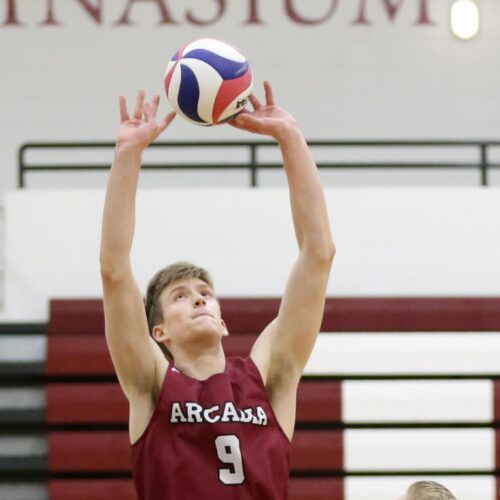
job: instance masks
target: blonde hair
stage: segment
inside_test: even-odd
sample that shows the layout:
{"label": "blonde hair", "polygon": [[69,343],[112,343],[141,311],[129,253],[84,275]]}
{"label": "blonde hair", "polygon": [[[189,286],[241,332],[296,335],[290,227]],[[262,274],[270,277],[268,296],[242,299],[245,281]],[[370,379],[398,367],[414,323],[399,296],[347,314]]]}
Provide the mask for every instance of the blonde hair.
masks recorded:
{"label": "blonde hair", "polygon": [[[181,261],[170,265],[158,271],[149,282],[147,289],[145,301],[145,308],[148,325],[149,334],[154,339],[152,333],[153,327],[159,324],[163,321],[163,313],[159,298],[163,290],[170,284],[184,279],[195,278],[200,279],[213,288],[213,282],[209,273],[204,269],[185,261]],[[158,343],[164,354],[169,361],[173,361],[173,356],[163,343]]]}
{"label": "blonde hair", "polygon": [[409,487],[407,495],[407,500],[457,500],[455,496],[443,485],[434,481],[419,481],[414,483]]}

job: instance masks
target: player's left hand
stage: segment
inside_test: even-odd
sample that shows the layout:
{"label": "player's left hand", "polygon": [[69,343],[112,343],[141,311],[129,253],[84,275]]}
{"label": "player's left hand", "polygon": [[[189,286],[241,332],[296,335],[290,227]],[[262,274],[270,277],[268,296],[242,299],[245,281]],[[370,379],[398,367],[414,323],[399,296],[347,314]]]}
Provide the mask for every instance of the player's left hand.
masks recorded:
{"label": "player's left hand", "polygon": [[276,106],[271,86],[268,81],[264,81],[265,97],[266,101],[263,105],[253,92],[249,98],[254,111],[244,110],[228,122],[228,123],[234,127],[254,133],[272,136],[278,141],[289,131],[297,128],[297,123],[293,116],[284,110]]}

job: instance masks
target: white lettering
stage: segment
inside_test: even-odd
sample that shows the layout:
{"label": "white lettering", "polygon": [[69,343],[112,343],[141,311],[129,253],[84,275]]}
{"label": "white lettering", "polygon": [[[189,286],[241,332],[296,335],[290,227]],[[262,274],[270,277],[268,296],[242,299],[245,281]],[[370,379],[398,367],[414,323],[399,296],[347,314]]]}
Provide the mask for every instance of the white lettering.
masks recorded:
{"label": "white lettering", "polygon": [[188,402],[186,405],[188,416],[188,421],[191,423],[195,422],[200,423],[204,422],[201,416],[201,413],[203,409],[199,404],[195,403]]}
{"label": "white lettering", "polygon": [[210,408],[205,410],[203,414],[204,420],[210,423],[215,423],[219,421],[220,419],[220,415],[216,415],[215,417],[211,417],[211,414],[219,410],[219,405],[215,405]]}
{"label": "white lettering", "polygon": [[240,410],[240,421],[243,423],[248,423],[252,422],[253,417],[252,410],[251,408],[247,408],[243,410]]}
{"label": "white lettering", "polygon": [[259,418],[259,425],[263,425],[263,426],[267,425],[267,416],[265,412],[262,407],[258,406],[257,409],[257,414]]}
{"label": "white lettering", "polygon": [[224,422],[239,422],[239,417],[235,407],[232,402],[227,402],[225,405],[224,412],[221,421]]}
{"label": "white lettering", "polygon": [[205,423],[214,424],[220,422],[226,423],[237,422],[262,426],[266,426],[268,421],[266,413],[262,406],[251,407],[242,409],[236,408],[233,402],[229,401],[222,406],[216,405],[206,408],[199,404],[194,402],[188,402],[184,403],[176,402],[172,403],[170,422],[174,424],[181,423]]}
{"label": "white lettering", "polygon": [[170,422],[173,423],[186,422],[187,420],[183,413],[180,404],[181,403],[175,402],[172,405],[172,410]]}

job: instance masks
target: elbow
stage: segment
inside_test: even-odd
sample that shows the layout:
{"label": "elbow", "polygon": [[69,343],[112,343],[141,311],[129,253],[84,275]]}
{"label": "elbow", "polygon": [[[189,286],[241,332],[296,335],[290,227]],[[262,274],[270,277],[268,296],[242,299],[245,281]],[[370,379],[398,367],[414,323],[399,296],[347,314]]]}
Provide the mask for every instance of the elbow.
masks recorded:
{"label": "elbow", "polygon": [[329,273],[333,265],[333,261],[335,257],[336,252],[336,248],[332,243],[332,246],[327,248],[323,254],[320,258],[324,265],[325,269],[327,269]]}
{"label": "elbow", "polygon": [[117,275],[114,271],[109,268],[105,268],[101,267],[100,271],[101,279],[104,282],[109,282],[116,281],[117,279]]}
{"label": "elbow", "polygon": [[315,262],[319,266],[327,268],[331,268],[336,253],[336,249],[335,245],[332,240],[328,242],[320,245],[316,244],[310,245],[304,249],[302,253],[307,256],[310,260]]}
{"label": "elbow", "polygon": [[331,265],[332,264],[336,254],[336,247],[333,241],[330,241],[330,242],[327,249],[326,256],[328,257],[326,257],[330,264]]}
{"label": "elbow", "polygon": [[111,279],[114,273],[113,267],[107,258],[101,254],[100,259],[100,270],[101,278],[104,279]]}
{"label": "elbow", "polygon": [[101,256],[100,261],[100,269],[101,279],[104,281],[115,281],[121,279],[130,269],[130,264],[125,262],[120,263],[120,261],[115,259],[111,262],[107,259]]}

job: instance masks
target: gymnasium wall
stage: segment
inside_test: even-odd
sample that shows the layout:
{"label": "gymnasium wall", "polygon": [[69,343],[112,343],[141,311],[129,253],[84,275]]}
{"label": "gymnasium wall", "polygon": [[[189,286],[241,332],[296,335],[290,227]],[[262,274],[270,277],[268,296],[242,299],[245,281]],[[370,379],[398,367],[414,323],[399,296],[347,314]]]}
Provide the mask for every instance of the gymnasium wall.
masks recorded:
{"label": "gymnasium wall", "polygon": [[[0,206],[6,191],[16,186],[17,148],[26,141],[114,140],[118,123],[117,97],[121,92],[131,100],[140,86],[163,95],[162,83],[164,70],[169,59],[179,46],[192,39],[207,36],[230,40],[241,48],[252,64],[257,91],[265,78],[273,82],[278,103],[295,113],[308,139],[414,138],[419,139],[494,139],[500,136],[500,117],[497,107],[500,78],[497,49],[500,42],[500,4],[494,0],[478,0],[481,16],[481,32],[473,41],[461,42],[452,35],[449,26],[450,0],[216,0],[203,2],[191,0],[0,0],[0,55],[1,83],[0,108],[4,117],[1,133],[0,164]],[[163,138],[243,139],[249,136],[226,126],[207,129],[190,125],[179,120]],[[169,107],[164,100],[160,112],[165,113]]]}
{"label": "gymnasium wall", "polygon": [[[258,92],[263,78],[272,81],[278,103],[296,115],[307,139],[496,139],[500,137],[498,48],[500,40],[500,3],[494,0],[476,0],[481,12],[481,33],[467,43],[454,39],[449,27],[450,0],[0,0],[0,109],[2,113],[0,169],[0,322],[47,322],[49,298],[100,298],[99,241],[107,172],[93,176],[29,174],[28,190],[17,191],[17,149],[25,141],[113,141],[118,126],[117,95],[123,92],[131,103],[138,88],[163,95],[162,78],[169,57],[186,41],[205,36],[226,39],[238,45],[251,61]],[[360,470],[409,471],[422,469],[487,473],[442,478],[463,499],[500,498],[494,474],[498,471],[496,387],[499,336],[475,331],[467,333],[322,333],[306,371],[308,375],[347,377],[342,383],[344,424],[368,423],[367,429],[345,429],[345,496],[347,500],[394,498],[418,477],[356,477]],[[420,173],[358,172],[322,173],[337,252],[327,296],[487,297],[500,295],[500,187],[478,189],[478,172],[435,172],[423,181]],[[142,291],[156,269],[177,259],[188,259],[207,267],[214,275],[219,297],[280,297],[297,253],[283,172],[262,176],[262,188],[247,190],[247,175],[219,172],[202,174],[162,173],[142,176],[138,195],[136,233],[132,256],[133,270]],[[0,339],[0,365],[20,377],[34,367],[46,373],[48,335],[33,332],[17,336],[5,326]],[[17,442],[0,435],[0,456],[49,456],[46,432],[27,435],[18,428]],[[202,129],[177,120],[162,139],[251,139],[248,135],[227,126]],[[18,404],[33,414],[47,407],[46,387],[1,389],[0,412]],[[49,498],[46,484],[0,484],[0,498]],[[409,373],[424,377],[437,369],[446,377],[476,376],[485,380],[429,381],[376,380],[379,376]],[[442,161],[478,160],[476,151],[442,151]],[[44,161],[87,161],[81,150],[62,157],[46,155]],[[397,420],[402,426],[437,422],[438,429],[389,428]],[[471,429],[445,429],[446,423],[458,421]],[[387,429],[369,429],[374,421],[389,423]],[[99,162],[111,163],[110,152],[99,155]],[[492,185],[500,185],[499,171],[491,175]],[[362,373],[375,380],[349,380]],[[404,161],[412,158],[408,151],[398,151]],[[164,98],[159,112],[166,113],[169,108]],[[499,147],[490,160],[500,162]]]}
{"label": "gymnasium wall", "polygon": [[[327,189],[326,194],[332,229],[338,250],[328,289],[328,296],[500,296],[500,233],[497,228],[500,217],[500,188],[455,188],[391,188],[381,189],[345,188]],[[133,268],[138,283],[144,292],[148,281],[159,268],[176,260],[190,260],[209,269],[214,275],[217,293],[223,297],[277,297],[282,295],[288,274],[297,255],[287,190],[281,188],[239,189],[143,189],[138,194],[135,238],[132,253]],[[102,294],[99,267],[99,247],[104,190],[27,190],[8,193],[7,199],[5,308],[0,320],[45,322],[48,318],[48,299],[53,298],[99,298]]]}

